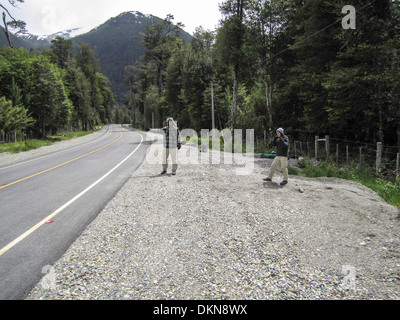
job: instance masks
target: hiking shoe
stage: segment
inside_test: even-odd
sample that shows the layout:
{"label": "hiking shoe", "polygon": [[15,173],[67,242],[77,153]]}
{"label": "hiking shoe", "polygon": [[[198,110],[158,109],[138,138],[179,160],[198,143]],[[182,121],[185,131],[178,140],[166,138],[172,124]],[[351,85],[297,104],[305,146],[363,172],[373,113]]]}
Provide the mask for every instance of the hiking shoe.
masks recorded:
{"label": "hiking shoe", "polygon": [[165,175],[167,172],[168,171],[163,170],[161,173],[161,175]]}
{"label": "hiking shoe", "polygon": [[284,181],[279,185],[284,186],[288,184],[288,181]]}
{"label": "hiking shoe", "polygon": [[272,180],[268,178],[265,178],[264,181],[269,182],[273,181]]}
{"label": "hiking shoe", "polygon": [[176,176],[174,175],[178,174],[176,172],[172,172],[172,175]]}

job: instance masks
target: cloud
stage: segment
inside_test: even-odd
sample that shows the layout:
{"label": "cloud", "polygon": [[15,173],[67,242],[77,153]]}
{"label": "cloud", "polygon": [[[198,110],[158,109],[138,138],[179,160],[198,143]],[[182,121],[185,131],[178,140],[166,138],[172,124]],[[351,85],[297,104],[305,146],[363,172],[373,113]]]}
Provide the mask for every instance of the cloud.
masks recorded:
{"label": "cloud", "polygon": [[164,19],[169,13],[175,16],[175,22],[182,22],[185,26],[186,31],[193,33],[196,27],[201,25],[206,29],[214,30],[218,24],[220,17],[220,13],[218,7],[218,1],[214,0],[171,0],[167,1],[163,0],[122,0],[111,2],[108,0],[29,0],[24,3],[19,5],[19,9],[12,8],[12,12],[17,18],[27,22],[27,28],[30,33],[37,34],[51,34],[63,30],[81,27],[94,27],[123,12],[130,11],[139,11],[145,14],[151,14]]}

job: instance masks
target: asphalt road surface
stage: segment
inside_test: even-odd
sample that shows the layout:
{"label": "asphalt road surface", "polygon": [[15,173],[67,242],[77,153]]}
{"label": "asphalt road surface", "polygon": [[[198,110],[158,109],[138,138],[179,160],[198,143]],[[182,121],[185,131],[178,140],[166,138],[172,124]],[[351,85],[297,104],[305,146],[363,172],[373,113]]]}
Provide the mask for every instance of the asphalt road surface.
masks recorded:
{"label": "asphalt road surface", "polygon": [[102,210],[141,164],[144,159],[148,146],[145,135],[141,132],[128,130],[117,124],[108,127],[104,134],[96,140],[33,160],[28,161],[4,168],[0,168],[0,300],[23,300],[48,271],[48,268],[60,258],[75,240]]}

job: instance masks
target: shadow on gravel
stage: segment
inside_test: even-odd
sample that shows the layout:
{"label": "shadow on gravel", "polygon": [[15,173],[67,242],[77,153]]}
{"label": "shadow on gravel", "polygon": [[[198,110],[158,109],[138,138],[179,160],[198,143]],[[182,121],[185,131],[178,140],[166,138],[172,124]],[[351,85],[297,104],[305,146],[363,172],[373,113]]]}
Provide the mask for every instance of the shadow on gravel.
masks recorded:
{"label": "shadow on gravel", "polygon": [[281,189],[285,187],[280,185],[280,184],[273,182],[264,182],[263,184],[265,188],[272,189]]}

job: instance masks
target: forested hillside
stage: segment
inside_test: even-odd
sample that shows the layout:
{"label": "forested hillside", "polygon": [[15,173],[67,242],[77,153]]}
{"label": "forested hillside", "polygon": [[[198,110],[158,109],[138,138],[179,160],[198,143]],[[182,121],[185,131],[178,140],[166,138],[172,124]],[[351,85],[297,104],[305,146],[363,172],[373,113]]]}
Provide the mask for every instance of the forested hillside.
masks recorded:
{"label": "forested hillside", "polygon": [[115,102],[114,96],[108,85],[108,79],[100,71],[94,51],[86,44],[81,44],[77,54],[73,52],[72,41],[57,37],[53,42],[50,50],[44,50],[40,53],[29,52],[22,48],[0,48],[0,132],[7,133],[32,131],[32,135],[36,137],[44,137],[47,133],[69,128],[88,130],[99,124],[109,123],[112,118],[112,108]]}
{"label": "forested hillside", "polygon": [[162,24],[149,28],[147,36],[143,40],[146,50],[141,63],[128,69],[126,76],[131,88],[127,94],[129,106],[135,111],[135,122],[143,127],[160,126],[167,116],[176,117],[181,128],[212,129],[212,88],[214,92],[217,128],[254,128],[257,135],[262,136],[265,129],[271,135],[277,126],[284,127],[294,139],[308,139],[316,135],[330,135],[337,138],[363,142],[381,142],[390,145],[400,145],[400,59],[398,51],[400,47],[400,2],[396,0],[365,1],[361,0],[351,1],[356,10],[356,29],[344,29],[341,22],[345,17],[341,10],[349,1],[293,0],[229,0],[221,3],[220,8],[223,17],[220,28],[214,32],[198,29],[191,42],[187,44],[170,34],[171,24],[166,20]]}
{"label": "forested hillside", "polygon": [[[134,65],[136,62],[144,53],[145,48],[142,44],[141,39],[147,32],[147,27],[162,23],[163,19],[150,15],[146,15],[139,12],[124,12],[118,16],[110,19],[106,22],[88,33],[76,37],[72,39],[75,45],[79,45],[79,43],[86,43],[90,45],[96,53],[103,73],[110,79],[110,84],[116,96],[117,100],[120,104],[124,103],[124,95],[129,87],[124,82],[124,70],[127,65]],[[190,35],[181,30],[180,35],[186,41],[190,41]]]}

